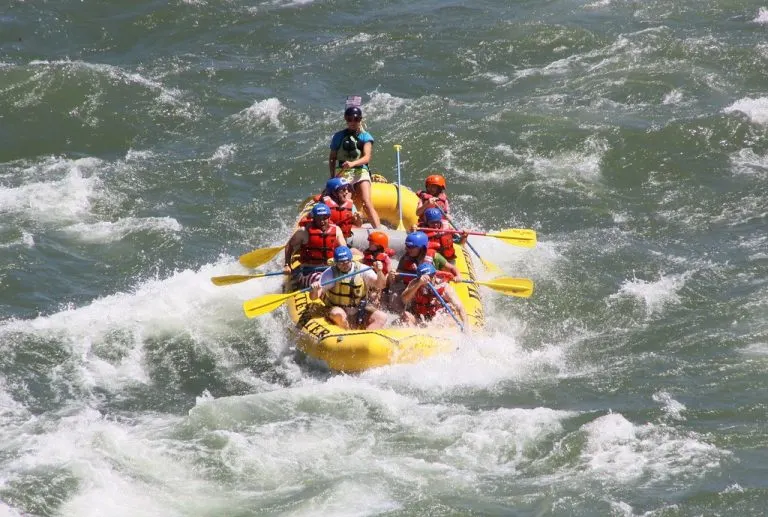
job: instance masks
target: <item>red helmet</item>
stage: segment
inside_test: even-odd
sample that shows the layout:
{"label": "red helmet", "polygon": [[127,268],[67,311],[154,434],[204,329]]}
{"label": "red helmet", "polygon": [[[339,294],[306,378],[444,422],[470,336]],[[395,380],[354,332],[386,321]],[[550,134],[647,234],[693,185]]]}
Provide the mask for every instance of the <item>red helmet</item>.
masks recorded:
{"label": "red helmet", "polygon": [[374,244],[382,248],[387,249],[389,241],[387,234],[379,231],[376,231],[369,234],[368,239],[369,243]]}
{"label": "red helmet", "polygon": [[444,177],[438,174],[434,174],[427,177],[425,181],[425,187],[428,187],[430,185],[435,185],[440,187],[444,189],[446,188],[446,182]]}

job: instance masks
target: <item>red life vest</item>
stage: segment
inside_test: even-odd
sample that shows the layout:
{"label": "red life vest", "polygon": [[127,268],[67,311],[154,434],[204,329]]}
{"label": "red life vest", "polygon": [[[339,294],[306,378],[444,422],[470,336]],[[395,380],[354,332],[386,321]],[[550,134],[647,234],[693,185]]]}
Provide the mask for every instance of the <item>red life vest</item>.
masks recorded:
{"label": "red life vest", "polygon": [[340,206],[334,199],[329,196],[324,196],[323,201],[331,210],[330,221],[340,227],[344,236],[349,238],[352,234],[352,227],[354,218],[352,212],[354,205],[351,200],[347,201]]}
{"label": "red life vest", "polygon": [[[416,294],[412,303],[412,309],[415,314],[422,317],[427,320],[432,319],[443,306],[442,304],[429,286],[423,286],[417,290]],[[438,286],[433,286],[440,296],[444,298],[444,294],[446,286],[444,283]]]}
{"label": "red life vest", "polygon": [[326,265],[328,260],[333,257],[337,242],[336,234],[337,226],[331,223],[325,232],[311,224],[304,226],[309,235],[307,243],[301,246],[300,255],[300,260],[303,265]]}
{"label": "red life vest", "polygon": [[[437,251],[443,255],[447,260],[453,260],[456,256],[453,239],[453,233],[447,232],[439,232],[424,230],[424,232],[427,236],[430,242],[437,246]],[[444,221],[443,225],[443,229],[449,229],[447,224]]]}
{"label": "red life vest", "polygon": [[[400,260],[398,264],[397,271],[416,275],[418,265],[424,262],[432,263],[438,247],[432,243],[429,243],[425,254],[414,259],[406,253]],[[415,277],[409,276],[401,276],[404,285],[408,285]]]}
{"label": "red life vest", "polygon": [[[440,208],[443,212],[443,220],[445,220],[445,215],[449,213],[449,205],[447,197],[444,191],[437,196],[433,196],[425,190],[421,190],[417,192],[417,196],[421,199],[422,205],[424,205],[431,199],[436,199],[437,201],[436,206]],[[419,217],[419,225],[423,226],[426,222],[423,215]]]}
{"label": "red life vest", "polygon": [[385,276],[389,271],[390,260],[386,259],[395,255],[395,251],[391,248],[387,248],[383,251],[372,252],[368,249],[365,249],[362,263],[368,266],[373,266],[374,261],[381,261],[383,265],[382,271]]}

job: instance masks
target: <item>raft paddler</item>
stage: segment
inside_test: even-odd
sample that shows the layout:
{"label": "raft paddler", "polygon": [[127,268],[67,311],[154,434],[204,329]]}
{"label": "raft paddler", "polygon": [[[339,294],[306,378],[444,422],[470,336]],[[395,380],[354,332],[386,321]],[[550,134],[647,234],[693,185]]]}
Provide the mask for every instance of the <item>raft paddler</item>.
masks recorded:
{"label": "raft paddler", "polygon": [[[333,258],[335,249],[339,246],[346,246],[346,241],[340,228],[330,222],[331,212],[329,207],[323,203],[316,203],[310,211],[312,220],[296,231],[289,240],[285,247],[284,264],[284,273],[294,275],[296,284],[302,287],[307,287],[318,278],[327,267],[329,259]],[[291,266],[294,253],[299,250],[300,267],[294,271]]]}
{"label": "raft paddler", "polygon": [[[430,242],[437,246],[437,252],[444,256],[452,265],[455,261],[456,255],[454,244],[462,245],[467,242],[468,234],[465,232],[458,232],[454,233],[446,232],[432,232],[425,230],[424,232],[427,236]],[[427,228],[442,229],[452,230],[450,223],[444,219],[442,210],[438,208],[428,208],[423,214]],[[454,239],[454,235],[457,235],[458,239]]]}
{"label": "raft paddler", "polygon": [[402,301],[408,309],[402,313],[402,320],[406,323],[412,325],[431,321],[446,311],[445,303],[457,315],[463,323],[465,328],[469,328],[469,323],[466,311],[454,289],[448,283],[451,278],[450,273],[438,272],[431,263],[423,263],[417,267],[417,277],[410,283],[402,294]]}
{"label": "raft paddler", "polygon": [[331,178],[326,183],[325,191],[326,195],[322,198],[322,202],[328,206],[331,210],[331,222],[339,226],[345,238],[351,237],[353,227],[360,227],[362,224],[362,219],[355,206],[352,199],[352,186],[345,178]]}
{"label": "raft paddler", "polygon": [[372,267],[377,261],[381,263],[383,267],[382,272],[387,278],[387,282],[385,288],[381,290],[373,289],[369,290],[369,299],[372,304],[376,306],[388,305],[389,301],[389,287],[393,279],[387,275],[394,269],[391,258],[395,255],[395,250],[389,248],[389,237],[385,232],[375,231],[368,234],[368,247],[363,252],[363,256],[361,262],[365,265]]}
{"label": "raft paddler", "polygon": [[[363,328],[371,330],[381,328],[386,324],[387,318],[383,312],[367,304],[368,289],[383,289],[387,280],[382,271],[384,265],[379,261],[375,261],[371,269],[359,263],[353,261],[352,251],[346,246],[338,246],[334,253],[334,265],[325,270],[319,278],[311,284],[310,299],[315,300],[321,298],[325,304],[329,306],[328,319],[338,326],[344,329]],[[360,273],[331,284],[332,279],[365,269]]]}
{"label": "raft paddler", "polygon": [[450,208],[447,196],[445,192],[446,188],[446,180],[442,175],[434,174],[427,177],[425,181],[425,189],[421,190],[416,193],[419,199],[416,210],[416,214],[419,218],[420,225],[425,223],[424,217],[424,213],[427,209],[434,208],[439,208],[442,212],[442,217],[449,221],[451,220],[450,215]]}
{"label": "raft paddler", "polygon": [[[397,272],[411,273],[415,274],[419,265],[425,262],[430,263],[439,271],[446,271],[452,274],[457,280],[461,280],[460,274],[457,268],[446,259],[442,254],[438,252],[438,244],[430,242],[428,237],[424,232],[418,231],[407,234],[405,241],[405,253],[398,263]],[[412,277],[401,277],[403,284],[408,284]]]}
{"label": "raft paddler", "polygon": [[440,254],[436,251],[437,245],[429,242],[427,235],[420,231],[408,233],[405,240],[405,254],[400,258],[396,271],[389,273],[390,300],[389,301],[390,309],[395,312],[401,312],[405,309],[400,295],[413,278],[413,276],[397,275],[397,273],[407,273],[412,275],[416,274],[418,266],[423,263],[429,263],[439,270],[444,270],[452,274],[455,278],[460,279],[460,275],[458,269]]}

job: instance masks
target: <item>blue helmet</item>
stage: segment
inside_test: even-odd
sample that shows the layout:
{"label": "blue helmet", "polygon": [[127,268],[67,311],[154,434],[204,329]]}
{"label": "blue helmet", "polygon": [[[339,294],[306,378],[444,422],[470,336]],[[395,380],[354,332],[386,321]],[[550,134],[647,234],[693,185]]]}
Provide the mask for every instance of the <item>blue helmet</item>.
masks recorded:
{"label": "blue helmet", "polygon": [[441,221],[443,217],[443,212],[438,208],[434,207],[428,209],[424,211],[424,217],[427,223]]}
{"label": "blue helmet", "polygon": [[424,275],[428,275],[432,276],[432,275],[436,274],[436,270],[432,263],[426,262],[422,262],[417,268],[417,274],[419,277]]}
{"label": "blue helmet", "polygon": [[327,216],[330,217],[331,213],[330,208],[326,204],[322,203],[316,203],[313,207],[311,211],[312,217],[323,217]]}
{"label": "blue helmet", "polygon": [[350,261],[354,258],[352,252],[349,247],[345,246],[337,246],[334,251],[334,261],[337,263],[345,261]]}
{"label": "blue helmet", "polygon": [[426,234],[420,231],[410,233],[406,236],[405,243],[406,247],[413,247],[426,248],[428,244],[428,238]]}
{"label": "blue helmet", "polygon": [[340,188],[344,187],[349,186],[349,182],[343,178],[332,178],[327,181],[325,188],[328,193],[334,193]]}

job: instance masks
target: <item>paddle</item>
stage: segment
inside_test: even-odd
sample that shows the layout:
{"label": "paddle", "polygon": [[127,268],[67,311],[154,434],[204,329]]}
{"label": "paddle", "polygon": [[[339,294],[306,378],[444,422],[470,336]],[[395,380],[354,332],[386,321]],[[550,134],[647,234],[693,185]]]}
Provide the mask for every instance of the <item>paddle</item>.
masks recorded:
{"label": "paddle", "polygon": [[[532,280],[524,278],[499,277],[490,281],[474,281],[479,285],[488,287],[506,295],[526,298],[532,296],[534,285]],[[461,280],[462,283],[473,283],[473,280]]]}
{"label": "paddle", "polygon": [[224,286],[239,283],[253,279],[271,276],[284,275],[284,271],[277,271],[273,272],[245,275],[229,275],[214,277],[210,278],[213,284],[219,286]]}
{"label": "paddle", "polygon": [[239,258],[240,265],[250,268],[255,268],[261,266],[275,257],[280,251],[285,249],[283,245],[278,247],[257,249],[242,255]]}
{"label": "paddle", "polygon": [[396,152],[397,170],[397,202],[399,213],[399,223],[397,227],[397,231],[404,231],[405,229],[403,221],[402,210],[401,187],[401,178],[400,155],[401,145],[395,143],[394,148]]}
{"label": "paddle", "polygon": [[310,195],[302,201],[300,203],[298,206],[297,211],[301,212],[306,206],[309,202],[314,200],[315,196],[314,195]]}
{"label": "paddle", "polygon": [[[493,263],[482,258],[477,250],[473,247],[471,243],[467,240],[466,244],[482,263],[486,271],[493,273],[501,273],[502,271],[497,265]],[[460,231],[456,225],[455,225],[451,219],[447,219],[449,223],[455,230]],[[439,206],[435,205],[436,208],[442,213],[444,217],[446,216],[445,212]]]}
{"label": "paddle", "polygon": [[[278,308],[289,299],[299,294],[311,291],[311,286],[300,290],[285,294],[280,293],[264,295],[244,302],[243,307],[246,317],[251,318],[257,317],[272,311]],[[333,284],[339,281],[356,275],[371,269],[371,267],[366,267],[319,284],[322,286]]]}
{"label": "paddle", "polygon": [[427,284],[433,293],[443,306],[446,310],[452,317],[462,332],[466,332],[464,326],[444,299],[439,293],[432,283],[428,282]]}
{"label": "paddle", "polygon": [[[468,280],[451,280],[452,282],[469,283],[475,283],[495,290],[505,295],[528,298],[533,294],[534,284],[532,280],[524,278],[503,277],[499,277],[490,281]],[[414,277],[418,275],[410,273],[402,273],[400,272],[396,275]]]}
{"label": "paddle", "polygon": [[[498,238],[503,240],[508,244],[529,248],[533,248],[536,244],[537,240],[535,231],[530,229],[507,229],[496,232],[485,232],[467,231],[461,232],[470,235],[486,236]],[[427,232],[452,233],[460,233],[453,229],[417,228],[417,230]]]}

